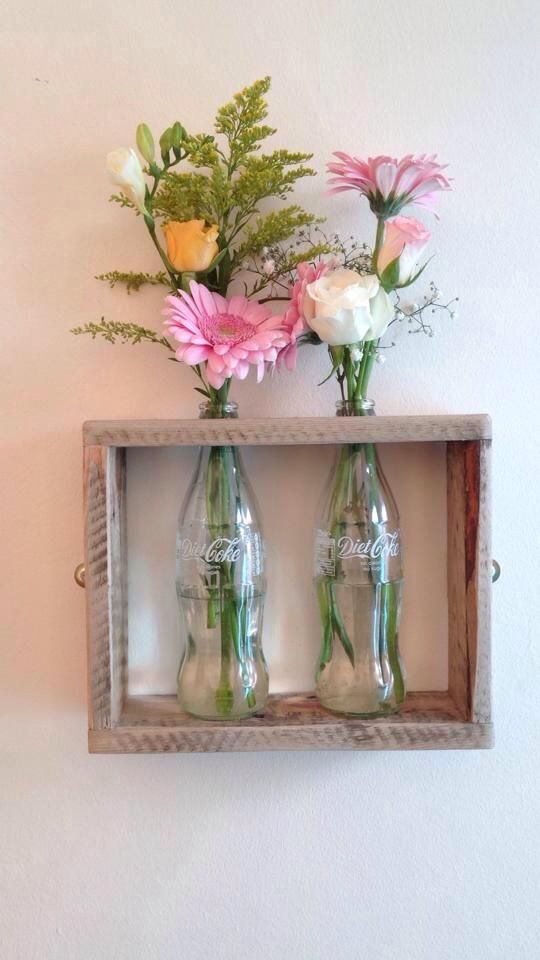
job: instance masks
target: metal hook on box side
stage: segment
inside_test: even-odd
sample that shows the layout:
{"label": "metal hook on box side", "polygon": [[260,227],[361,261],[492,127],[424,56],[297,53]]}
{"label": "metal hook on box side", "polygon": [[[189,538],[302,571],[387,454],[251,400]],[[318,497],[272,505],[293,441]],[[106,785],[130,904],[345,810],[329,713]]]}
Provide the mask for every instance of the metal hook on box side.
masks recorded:
{"label": "metal hook on box side", "polygon": [[79,563],[75,569],[74,573],[74,577],[75,581],[80,587],[85,588],[85,563]]}
{"label": "metal hook on box side", "polygon": [[492,583],[497,582],[501,574],[501,567],[497,560],[492,559]]}

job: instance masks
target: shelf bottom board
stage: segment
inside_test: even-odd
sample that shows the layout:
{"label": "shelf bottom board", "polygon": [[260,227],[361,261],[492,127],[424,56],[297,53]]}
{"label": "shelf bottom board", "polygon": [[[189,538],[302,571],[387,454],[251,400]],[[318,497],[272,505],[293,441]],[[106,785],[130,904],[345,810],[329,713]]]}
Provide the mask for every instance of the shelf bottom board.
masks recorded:
{"label": "shelf bottom board", "polygon": [[203,721],[183,713],[174,696],[140,696],[127,698],[119,724],[102,729],[89,731],[89,752],[96,753],[217,752],[286,750],[468,749],[488,748],[492,746],[492,724],[464,721],[446,692],[410,692],[399,715],[371,719],[337,716],[323,709],[312,694],[272,695],[264,711],[248,719],[225,721]]}

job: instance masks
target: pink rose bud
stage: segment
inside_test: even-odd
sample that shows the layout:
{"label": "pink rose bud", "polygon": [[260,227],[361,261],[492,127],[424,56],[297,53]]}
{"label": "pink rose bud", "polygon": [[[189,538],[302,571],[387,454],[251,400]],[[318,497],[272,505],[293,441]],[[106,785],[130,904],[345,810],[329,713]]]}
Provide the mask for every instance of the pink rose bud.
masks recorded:
{"label": "pink rose bud", "polygon": [[377,260],[377,270],[379,277],[383,277],[384,271],[395,261],[399,261],[394,274],[391,279],[390,286],[403,286],[409,284],[419,269],[419,261],[430,238],[430,232],[418,221],[411,217],[397,216],[385,222],[384,238]]}

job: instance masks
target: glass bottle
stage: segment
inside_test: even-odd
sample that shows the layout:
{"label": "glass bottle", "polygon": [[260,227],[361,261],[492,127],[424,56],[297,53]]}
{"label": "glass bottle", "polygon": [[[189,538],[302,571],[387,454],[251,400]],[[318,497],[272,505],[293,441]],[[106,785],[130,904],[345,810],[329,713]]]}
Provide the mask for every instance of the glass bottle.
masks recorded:
{"label": "glass bottle", "polygon": [[[398,650],[399,619],[403,579],[398,509],[380,464],[375,445],[367,443],[350,443],[340,447],[323,495],[315,539],[314,578],[321,621],[322,641],[316,676],[316,692],[322,705],[334,712],[363,716],[377,716],[396,712],[405,697],[404,672]],[[371,400],[342,401],[338,405],[338,416],[374,416],[374,405]]]}
{"label": "glass bottle", "polygon": [[[261,642],[265,592],[264,549],[258,508],[255,497],[245,474],[240,451],[232,445],[199,448],[197,466],[180,513],[177,537],[177,595],[185,627],[186,643],[178,674],[177,688],[179,703],[185,711],[197,717],[211,720],[236,719],[249,716],[264,707],[268,693],[268,675]],[[237,418],[237,404],[230,402],[223,404],[202,403],[200,407],[200,418]]]}

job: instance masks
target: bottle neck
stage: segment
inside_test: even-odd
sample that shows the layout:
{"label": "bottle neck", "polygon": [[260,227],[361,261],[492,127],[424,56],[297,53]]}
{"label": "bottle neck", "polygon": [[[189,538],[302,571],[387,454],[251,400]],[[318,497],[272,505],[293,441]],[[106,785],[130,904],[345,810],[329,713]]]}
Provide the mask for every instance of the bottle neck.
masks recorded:
{"label": "bottle neck", "polygon": [[336,416],[375,416],[375,406],[374,401],[367,399],[358,399],[356,400],[341,400],[336,403]]}
{"label": "bottle neck", "polygon": [[232,401],[221,402],[205,401],[199,405],[199,419],[234,419],[238,418],[238,404]]}

